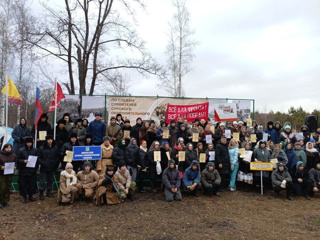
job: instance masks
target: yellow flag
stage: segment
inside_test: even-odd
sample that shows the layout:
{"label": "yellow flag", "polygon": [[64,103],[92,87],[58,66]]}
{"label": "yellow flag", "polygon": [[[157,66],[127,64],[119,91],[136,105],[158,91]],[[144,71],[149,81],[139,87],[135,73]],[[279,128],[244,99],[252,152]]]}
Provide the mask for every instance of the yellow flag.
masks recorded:
{"label": "yellow flag", "polygon": [[8,83],[7,85],[3,87],[2,91],[0,92],[6,95],[6,88],[8,84],[8,100],[9,102],[10,103],[17,104],[21,106],[22,106],[22,101],[19,93],[15,85],[9,77],[8,78]]}

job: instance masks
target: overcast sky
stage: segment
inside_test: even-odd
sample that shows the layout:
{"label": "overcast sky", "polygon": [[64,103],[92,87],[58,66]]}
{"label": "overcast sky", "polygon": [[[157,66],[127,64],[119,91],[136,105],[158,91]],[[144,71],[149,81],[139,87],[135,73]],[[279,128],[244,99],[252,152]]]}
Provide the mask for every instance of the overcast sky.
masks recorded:
{"label": "overcast sky", "polygon": [[[320,1],[316,0],[205,0],[187,0],[187,6],[191,15],[191,26],[196,32],[193,38],[200,43],[196,48],[193,69],[183,80],[183,86],[186,97],[233,98],[247,98],[256,100],[256,108],[261,112],[272,110],[286,112],[290,106],[302,107],[308,111],[320,108],[319,86],[320,66]],[[161,64],[165,64],[166,60],[164,54],[167,41],[168,22],[171,21],[174,10],[171,0],[146,0],[146,11],[139,11],[136,17],[139,23],[138,30],[142,39],[147,42],[147,47],[155,59]],[[144,96],[167,95],[164,91],[157,87],[158,80],[154,77],[146,78],[132,73],[130,91],[132,95]]]}

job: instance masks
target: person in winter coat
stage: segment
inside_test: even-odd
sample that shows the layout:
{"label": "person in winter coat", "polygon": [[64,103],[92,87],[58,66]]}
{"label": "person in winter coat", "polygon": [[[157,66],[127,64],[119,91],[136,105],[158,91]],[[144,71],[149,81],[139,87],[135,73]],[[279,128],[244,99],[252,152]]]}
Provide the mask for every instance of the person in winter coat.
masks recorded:
{"label": "person in winter coat", "polygon": [[307,157],[305,151],[304,151],[302,147],[301,149],[301,144],[298,142],[297,141],[294,145],[295,149],[294,147],[294,151],[297,157],[297,162],[301,161],[302,163],[303,161],[304,165],[305,167],[307,162]]}
{"label": "person in winter coat", "polygon": [[[56,137],[55,141],[59,150],[60,151],[63,145],[69,141],[69,133],[64,126],[65,126],[66,123],[65,120],[61,119],[57,122],[56,131]],[[52,134],[53,136],[53,132],[52,130]]]}
{"label": "person in winter coat", "polygon": [[[188,131],[188,133],[190,137],[189,138],[189,142],[192,143],[194,149],[196,149],[197,145],[197,143],[201,141],[201,133],[199,129],[197,124],[195,123],[192,124],[192,129],[191,127]],[[198,134],[198,141],[194,142],[193,139],[193,135],[194,133]]]}
{"label": "person in winter coat", "polygon": [[230,177],[230,160],[229,156],[227,138],[224,136],[222,136],[216,147],[215,154],[215,161],[216,169],[217,169],[219,173],[221,178],[221,182],[220,191],[224,191],[224,180]]}
{"label": "person in winter coat", "polygon": [[[270,162],[270,156],[271,156],[270,152],[266,147],[266,142],[262,141],[260,141],[260,143],[259,141],[255,150],[254,148],[254,160],[260,162]],[[255,171],[254,174],[254,181],[257,187],[258,185],[259,187],[261,180],[260,181],[261,174],[260,176],[260,171]],[[265,171],[262,172],[264,185],[265,186],[271,183],[268,180],[269,176],[269,172]]]}
{"label": "person in winter coat", "polygon": [[27,196],[29,197],[29,201],[36,201],[36,199],[32,195],[36,193],[37,187],[37,179],[36,172],[39,166],[39,162],[37,159],[37,162],[34,168],[27,167],[28,160],[29,156],[38,156],[38,152],[36,148],[33,148],[33,139],[32,137],[28,137],[26,138],[25,139],[25,147],[20,149],[17,156],[18,160],[19,177],[18,181],[19,185],[19,190],[20,194],[22,197],[22,203],[26,203],[27,201]]}
{"label": "person in winter coat", "polygon": [[[206,154],[206,151],[205,150],[202,142],[199,142],[197,145],[197,149],[196,147],[195,151],[197,155],[197,158],[195,158],[199,161],[200,167],[199,165],[200,169],[200,173],[201,172],[206,168],[206,163],[207,161],[203,163],[200,163],[200,155],[201,153]],[[212,146],[212,143],[207,144],[209,145],[211,144]]]}
{"label": "person in winter coat", "polygon": [[288,160],[287,155],[285,153],[281,148],[280,144],[275,144],[274,150],[273,151],[270,157],[272,159],[276,158],[277,159],[279,163],[283,163],[283,165],[287,166]]}
{"label": "person in winter coat", "polygon": [[125,139],[119,139],[116,146],[113,151],[112,156],[113,164],[118,167],[120,162],[121,161],[125,161],[126,157],[126,148],[127,148]]}
{"label": "person in winter coat", "polygon": [[171,202],[175,200],[181,201],[182,199],[180,188],[181,182],[180,176],[178,171],[175,166],[175,161],[171,158],[168,162],[168,166],[164,171],[162,177],[162,182],[163,182],[166,199],[166,201]]}
{"label": "person in winter coat", "polygon": [[106,129],[106,133],[105,135],[110,137],[110,144],[114,146],[115,146],[118,140],[123,137],[123,135],[122,128],[117,124],[116,123],[116,119],[115,117],[111,117],[109,126]]}
{"label": "person in winter coat", "polygon": [[116,116],[116,124],[120,126],[122,128],[124,125],[124,120],[121,114],[118,113]]}
{"label": "person in winter coat", "polygon": [[279,141],[284,141],[286,144],[290,142],[294,144],[297,140],[294,133],[291,130],[291,126],[288,125],[284,127],[284,131],[280,133],[280,136]]}
{"label": "person in winter coat", "polygon": [[311,133],[309,132],[309,128],[305,125],[304,124],[301,128],[301,132],[303,133],[304,140],[303,138],[304,144],[304,145],[308,142],[309,142],[311,137]]}
{"label": "person in winter coat", "polygon": [[306,170],[308,171],[315,166],[315,162],[319,160],[320,159],[319,154],[319,152],[314,148],[312,143],[310,142],[309,141],[306,145],[306,149],[305,151],[307,159],[306,166]]}
{"label": "person in winter coat", "polygon": [[264,132],[268,134],[268,140],[272,140],[275,144],[278,143],[278,138],[277,133],[273,128],[273,122],[271,121],[267,123],[267,128]]}
{"label": "person in winter coat", "polygon": [[[215,163],[215,152],[214,145],[212,144],[208,144],[208,147],[205,153],[206,153],[206,163],[211,162]],[[201,164],[200,165],[201,167]]]}
{"label": "person in winter coat", "polygon": [[70,119],[70,114],[68,113],[64,113],[63,117],[61,118],[66,121],[65,127],[67,130],[69,132],[73,125],[72,121],[73,122],[71,118]]}
{"label": "person in winter coat", "polygon": [[274,129],[276,131],[278,138],[279,139],[282,127],[281,123],[279,122],[281,121],[275,121],[274,126],[273,130]]}
{"label": "person in winter coat", "polygon": [[[80,146],[79,141],[78,143],[77,135],[76,133],[72,133],[70,136],[70,138],[69,142],[65,143],[62,147],[60,152],[62,169],[64,169],[66,165],[66,162],[64,162],[64,158],[67,154],[67,151],[73,151],[73,147],[76,146]],[[83,162],[81,161],[72,161],[72,162],[74,169],[76,172],[77,173],[79,169],[82,169]]]}
{"label": "person in winter coat", "polygon": [[134,138],[139,142],[141,142],[142,139],[139,138],[139,132],[142,127],[142,120],[139,116],[136,120],[136,125],[133,126],[130,133],[130,136]]}
{"label": "person in winter coat", "polygon": [[189,167],[193,160],[197,160],[198,162],[197,153],[193,150],[193,146],[192,143],[188,143],[185,150],[185,161],[179,161],[178,167],[180,172],[185,172],[185,170]]}
{"label": "person in winter coat", "polygon": [[[139,139],[140,141],[143,140],[147,141],[147,131],[149,128],[149,122],[147,121],[143,121],[142,126],[139,130]],[[148,145],[148,142],[147,143]]]}
{"label": "person in winter coat", "polygon": [[130,142],[131,137],[134,137],[130,135],[131,136],[125,136],[125,131],[129,131],[131,135],[132,128],[130,124],[130,120],[129,119],[125,119],[127,120],[124,120],[124,124],[122,128],[123,135],[123,139],[125,139],[125,143],[127,147],[128,146]]}
{"label": "person in winter coat", "polygon": [[309,173],[305,168],[303,162],[298,162],[296,165],[296,170],[292,176],[293,182],[293,192],[298,195],[303,195],[306,199],[310,200],[310,195],[312,191],[312,183],[310,179],[309,178]]}
{"label": "person in winter coat", "polygon": [[170,122],[170,124],[168,128],[169,128],[169,144],[172,149],[173,149],[175,144],[176,144],[178,137],[178,129],[176,125],[176,122],[173,118]]}
{"label": "person in winter coat", "polygon": [[276,170],[273,171],[271,176],[272,182],[272,184],[274,191],[275,196],[278,196],[280,192],[281,191],[285,189],[286,189],[286,198],[292,201],[293,199],[291,195],[292,195],[293,186],[292,179],[286,167],[283,163],[278,163],[277,166]]}
{"label": "person in winter coat", "polygon": [[155,151],[159,151],[160,153],[160,146],[159,142],[155,141],[154,141],[151,146],[148,152],[147,157],[148,165],[149,169],[150,181],[151,190],[153,193],[157,193],[156,186],[155,188],[156,179],[159,178],[162,171],[160,162],[155,161],[154,157],[154,153]]}
{"label": "person in winter coat", "polygon": [[[207,144],[213,143],[215,140],[215,135],[210,129],[210,125],[206,125],[206,126],[203,132],[201,137],[204,149],[205,151],[207,148]],[[207,136],[211,136],[211,141],[207,141]]]}
{"label": "person in winter coat", "polygon": [[288,162],[286,166],[287,166],[288,170],[292,177],[296,169],[296,165],[298,161],[297,158],[297,157],[293,149],[293,145],[292,143],[288,143],[286,146],[285,153],[288,159]]}
{"label": "person in winter coat", "polygon": [[229,149],[228,149],[230,161],[230,166],[231,172],[230,177],[229,190],[233,192],[234,191],[236,190],[236,179],[238,171],[239,165],[239,152],[238,143],[235,139],[231,139],[229,143]]}
{"label": "person in winter coat", "polygon": [[105,135],[106,131],[106,127],[105,123],[101,121],[101,114],[100,112],[96,112],[95,115],[95,120],[91,121],[88,128],[87,127],[87,132],[92,134],[93,140],[92,138],[92,143],[95,145],[101,145],[103,142],[103,138]]}
{"label": "person in winter coat", "polygon": [[[40,118],[37,125],[37,136],[35,140],[36,142],[37,140],[37,148],[39,149],[42,145],[46,143],[46,141],[44,140],[40,140],[39,138],[39,134],[41,131],[46,132],[46,135],[50,135],[52,130],[51,127],[50,123],[48,123],[48,117],[46,113],[43,113]],[[33,125],[31,132],[31,136],[34,137],[35,137],[35,125]]]}
{"label": "person in winter coat", "polygon": [[119,193],[119,186],[118,179],[115,175],[115,171],[113,167],[108,167],[106,170],[105,174],[99,181],[97,190],[93,200],[96,205],[100,207],[102,204],[106,204],[111,205],[118,204],[122,202],[121,195],[117,193]]}
{"label": "person in winter coat", "polygon": [[106,172],[107,166],[113,166],[113,163],[112,156],[114,148],[110,143],[110,138],[109,136],[105,136],[103,139],[103,144],[101,145],[102,151],[102,159],[96,161],[96,165],[97,173],[99,174],[100,178],[104,178]]}
{"label": "person in winter coat", "polygon": [[122,199],[126,199],[127,198],[131,200],[132,201],[134,200],[134,196],[136,185],[137,184],[133,181],[131,181],[131,177],[129,172],[127,169],[126,164],[124,161],[120,161],[118,169],[115,174],[115,177],[118,178],[118,183],[120,195],[121,195]]}
{"label": "person in winter coat", "polygon": [[85,140],[85,137],[87,133],[86,129],[82,126],[82,120],[81,118],[77,118],[75,121],[75,125],[74,125],[70,128],[69,132],[70,136],[73,132],[74,133],[77,135],[77,139],[82,146]]}
{"label": "person in winter coat", "polygon": [[178,138],[183,138],[185,144],[187,144],[189,142],[189,138],[190,136],[188,132],[188,129],[187,129],[185,124],[181,124],[179,129],[178,131],[177,138],[180,139]]}
{"label": "person in winter coat", "polygon": [[83,201],[84,198],[92,198],[94,194],[99,181],[99,175],[93,170],[92,169],[92,165],[90,161],[86,161],[83,165],[83,170],[78,172],[76,176],[77,178],[77,182],[76,186],[78,190],[78,194],[80,198],[80,201]]}
{"label": "person in winter coat", "polygon": [[139,162],[139,148],[137,144],[137,142],[135,138],[131,138],[130,141],[130,142],[126,150],[126,156],[125,160],[126,160],[127,169],[129,170],[131,177],[131,181],[135,182],[136,181],[137,173],[137,166]]}
{"label": "person in winter coat", "polygon": [[159,142],[161,146],[164,141],[168,141],[170,139],[163,139],[163,133],[165,130],[169,130],[167,126],[167,124],[165,120],[161,120],[160,122],[160,126],[157,130],[156,136],[156,140],[159,141]]}
{"label": "person in winter coat", "polygon": [[[39,148],[38,152],[39,156],[38,158],[41,168],[40,166],[39,186],[40,196],[40,200],[44,200],[44,191],[46,188],[46,196],[49,197],[54,197],[51,193],[55,170],[58,168],[60,156],[60,153],[53,139],[53,135],[47,135],[46,138],[46,143],[42,146]],[[45,182],[47,182],[47,185],[45,189],[45,186]]]}
{"label": "person in winter coat", "polygon": [[70,203],[70,204],[74,203],[74,199],[77,198],[78,194],[78,190],[76,186],[77,182],[77,179],[75,171],[73,171],[73,167],[71,163],[68,162],[66,165],[65,170],[61,172],[60,177],[60,187],[58,191],[58,203]]}
{"label": "person in winter coat", "polygon": [[218,171],[215,168],[215,166],[213,162],[208,162],[207,166],[201,173],[201,184],[204,190],[204,194],[207,195],[213,194],[219,197],[221,197],[222,196],[218,193],[220,186],[221,182],[221,178]]}
{"label": "person in winter coat", "polygon": [[160,147],[161,155],[161,169],[166,169],[168,166],[168,162],[171,158],[172,154],[172,150],[167,141],[164,141]]}
{"label": "person in winter coat", "polygon": [[320,191],[320,160],[319,160],[315,163],[315,167],[310,170],[309,173],[309,179],[311,180],[313,188],[313,190],[311,194],[312,196],[316,193]]}
{"label": "person in winter coat", "polygon": [[138,179],[138,191],[141,193],[146,193],[146,191],[144,188],[143,180],[147,178],[147,172],[148,168],[147,163],[147,153],[148,149],[147,148],[147,144],[145,140],[142,140],[140,144],[139,153],[138,170],[139,168]]}
{"label": "person in winter coat", "polygon": [[252,149],[251,144],[247,142],[244,147],[245,149],[245,157],[239,157],[239,169],[238,176],[237,180],[241,182],[248,183],[246,184],[252,185],[253,183],[253,174],[251,170],[250,169],[250,162],[253,162],[254,160],[254,155]]}
{"label": "person in winter coat", "polygon": [[155,123],[154,119],[153,121],[152,119],[149,124],[150,124],[150,126],[147,131],[146,136],[147,146],[149,149],[151,145],[156,139],[157,133],[157,129]]}
{"label": "person in winter coat", "polygon": [[26,119],[24,118],[20,118],[20,124],[16,126],[15,127],[12,132],[12,138],[14,139],[13,144],[13,152],[17,155],[19,151],[19,149],[23,148],[25,145],[25,138],[30,136],[31,135],[31,131],[29,127],[27,125]]}
{"label": "person in winter coat", "polygon": [[178,165],[178,167],[179,171],[183,173],[184,171],[187,167],[185,167],[185,169],[183,164],[179,164],[180,163],[179,160],[179,153],[180,151],[184,151],[186,150],[185,147],[184,143],[183,138],[179,138],[177,142],[174,147],[173,151],[172,152],[172,159],[174,159],[176,163],[176,165]]}
{"label": "person in winter coat", "polygon": [[88,119],[84,118],[83,120],[82,118],[82,128],[83,126],[86,130],[87,131],[88,126],[89,128],[89,124]]}
{"label": "person in winter coat", "polygon": [[10,190],[13,177],[14,174],[10,174],[4,175],[5,165],[7,163],[15,163],[15,165],[14,169],[16,169],[17,165],[17,157],[13,152],[11,144],[6,143],[8,144],[4,144],[4,145],[1,152],[0,153],[0,209],[9,206],[10,196]]}
{"label": "person in winter coat", "polygon": [[190,166],[186,169],[182,180],[184,192],[189,193],[194,196],[198,196],[197,191],[200,191],[201,189],[200,176],[199,166],[199,162],[197,160],[193,160]]}

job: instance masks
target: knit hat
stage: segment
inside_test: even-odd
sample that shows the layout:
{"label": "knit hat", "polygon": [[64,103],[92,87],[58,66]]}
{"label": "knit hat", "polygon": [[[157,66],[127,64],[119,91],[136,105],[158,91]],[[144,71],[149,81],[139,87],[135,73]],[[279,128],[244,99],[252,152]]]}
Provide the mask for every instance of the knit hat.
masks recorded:
{"label": "knit hat", "polygon": [[63,119],[61,119],[57,121],[58,126],[59,124],[63,124],[66,125],[66,121]]}
{"label": "knit hat", "polygon": [[197,160],[193,160],[191,166],[195,166],[193,165],[199,166],[199,162]]}
{"label": "knit hat", "polygon": [[116,120],[116,119],[113,115],[110,119],[110,122],[112,120]]}
{"label": "knit hat", "polygon": [[82,122],[82,118],[78,117],[80,118],[76,118],[75,120],[75,123]]}
{"label": "knit hat", "polygon": [[46,113],[43,113],[40,118],[41,120],[41,118],[45,118],[48,119],[48,117]]}
{"label": "knit hat", "polygon": [[285,129],[291,129],[291,126],[288,125],[283,128]]}
{"label": "knit hat", "polygon": [[208,162],[206,167],[209,168],[207,167],[211,166],[215,167],[214,163],[209,161],[210,162]]}
{"label": "knit hat", "polygon": [[136,120],[136,122],[139,120],[143,121],[142,120],[141,116],[140,118],[139,116]]}
{"label": "knit hat", "polygon": [[29,143],[27,142],[31,143],[29,142],[33,143],[33,138],[31,137],[26,137],[25,139],[25,143]]}
{"label": "knit hat", "polygon": [[298,142],[297,141],[294,145],[295,146],[299,146],[297,145],[301,146],[302,145]]}
{"label": "knit hat", "polygon": [[163,144],[165,145],[170,144],[166,141],[164,141]]}
{"label": "knit hat", "polygon": [[90,161],[85,161],[83,165],[83,169],[85,169],[85,166],[90,166],[90,169],[92,169],[92,165]]}
{"label": "knit hat", "polygon": [[171,159],[168,161],[169,166],[171,163],[175,164],[175,160]]}
{"label": "knit hat", "polygon": [[118,163],[119,168],[123,167],[121,166],[126,166],[126,164],[123,160],[119,160],[121,161]]}
{"label": "knit hat", "polygon": [[77,138],[77,134],[75,133],[71,133],[70,135],[70,139],[73,138]]}
{"label": "knit hat", "polygon": [[185,124],[181,124],[180,127],[181,129],[182,127],[186,128],[186,125]]}
{"label": "knit hat", "polygon": [[47,135],[46,138],[46,140],[51,139],[53,140],[54,139],[52,135]]}
{"label": "knit hat", "polygon": [[92,139],[92,134],[91,133],[87,133],[85,137],[87,139],[88,138]]}
{"label": "knit hat", "polygon": [[243,121],[239,121],[238,124],[244,124],[244,122]]}
{"label": "knit hat", "polygon": [[150,124],[155,124],[155,121],[154,120],[150,120],[149,124],[152,125]]}
{"label": "knit hat", "polygon": [[273,127],[273,122],[271,121],[270,120],[267,124],[267,126],[272,125]]}
{"label": "knit hat", "polygon": [[179,137],[177,143],[180,143],[178,142],[183,141],[184,143],[184,139],[181,137]]}
{"label": "knit hat", "polygon": [[129,119],[125,119],[124,122],[124,123],[128,123],[126,122],[130,123],[130,120]]}
{"label": "knit hat", "polygon": [[317,142],[313,139],[309,139],[311,140],[309,142],[313,143],[311,142]]}
{"label": "knit hat", "polygon": [[101,112],[95,112],[95,116],[102,116]]}
{"label": "knit hat", "polygon": [[175,119],[173,119],[170,121],[170,125],[172,123],[176,123]]}
{"label": "knit hat", "polygon": [[304,166],[304,163],[302,161],[298,161],[296,165],[297,170],[301,165]]}
{"label": "knit hat", "polygon": [[154,145],[159,145],[161,144],[157,141],[155,141]]}
{"label": "knit hat", "polygon": [[104,136],[103,139],[103,141],[109,140],[110,142],[110,137],[108,136]]}
{"label": "knit hat", "polygon": [[72,168],[73,170],[73,165],[69,162],[68,162],[65,167],[65,170],[69,169],[67,168]]}
{"label": "knit hat", "polygon": [[237,121],[233,121],[233,125],[237,125],[239,123]]}
{"label": "knit hat", "polygon": [[220,125],[221,126],[225,127],[227,125],[223,122],[221,122]]}

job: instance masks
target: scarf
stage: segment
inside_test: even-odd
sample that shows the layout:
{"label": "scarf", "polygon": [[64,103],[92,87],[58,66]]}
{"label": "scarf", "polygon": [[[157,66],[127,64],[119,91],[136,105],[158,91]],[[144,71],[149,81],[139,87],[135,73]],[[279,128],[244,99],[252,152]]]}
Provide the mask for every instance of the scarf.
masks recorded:
{"label": "scarf", "polygon": [[141,149],[145,152],[147,152],[147,148],[146,147],[144,148],[141,144],[140,149]]}
{"label": "scarf", "polygon": [[313,152],[318,152],[313,146],[310,150],[308,147],[309,144],[312,144],[312,146],[314,145],[310,142],[309,141],[306,145],[306,151],[308,152],[315,153]]}
{"label": "scarf", "polygon": [[156,126],[152,127],[148,127],[150,128],[146,131],[148,132],[152,132],[156,134],[157,130],[156,131]]}
{"label": "scarf", "polygon": [[[75,173],[72,169],[72,173],[70,174],[65,170],[61,172],[61,175],[65,176],[67,180],[66,181],[66,185],[67,187],[71,185],[71,186],[75,186],[77,182],[77,179],[75,175]],[[72,177],[72,181],[71,183],[71,179]]]}

